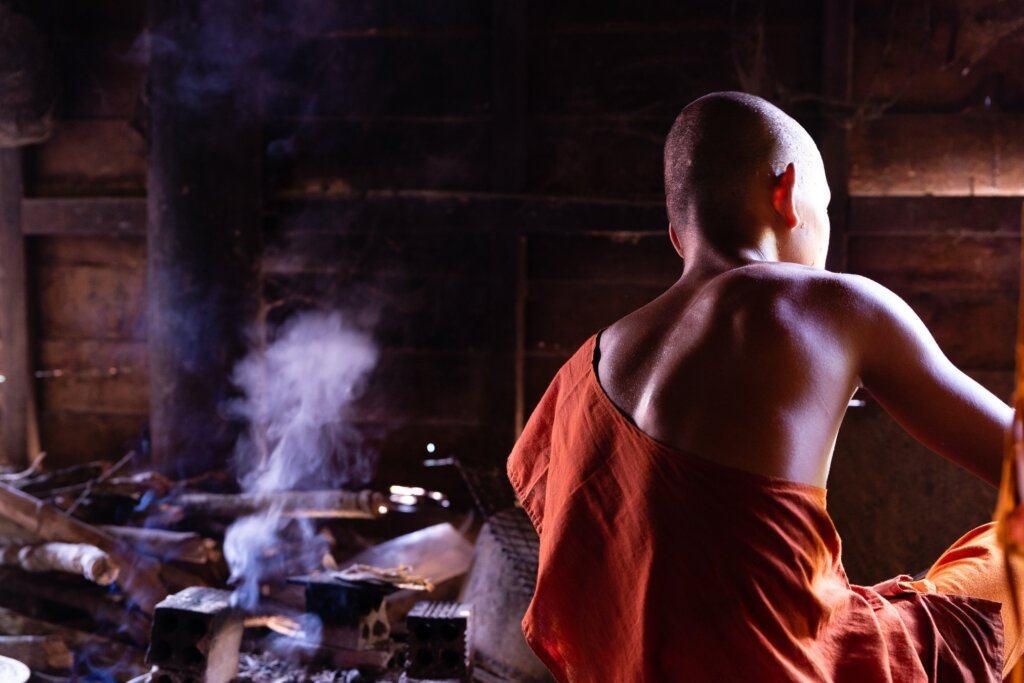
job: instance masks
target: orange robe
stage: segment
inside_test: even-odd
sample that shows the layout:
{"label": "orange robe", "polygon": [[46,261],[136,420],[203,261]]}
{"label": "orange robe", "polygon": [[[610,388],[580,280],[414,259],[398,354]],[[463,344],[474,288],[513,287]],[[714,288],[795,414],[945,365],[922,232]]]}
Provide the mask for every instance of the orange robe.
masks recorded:
{"label": "orange robe", "polygon": [[1000,681],[1003,662],[1003,630],[999,601],[951,594],[950,588],[978,583],[995,586],[977,593],[990,598],[1003,597],[999,581],[987,581],[1000,561],[991,524],[973,531],[948,550],[921,582],[904,575],[870,588],[850,585],[842,565],[840,538],[826,510],[826,489],[738,470],[661,444],[642,432],[613,405],[599,384],[595,369],[596,334],[560,369],[535,410],[508,460],[508,476],[541,537],[537,589],[522,624],[527,641],[558,681],[575,683],[832,681],[839,682]]}

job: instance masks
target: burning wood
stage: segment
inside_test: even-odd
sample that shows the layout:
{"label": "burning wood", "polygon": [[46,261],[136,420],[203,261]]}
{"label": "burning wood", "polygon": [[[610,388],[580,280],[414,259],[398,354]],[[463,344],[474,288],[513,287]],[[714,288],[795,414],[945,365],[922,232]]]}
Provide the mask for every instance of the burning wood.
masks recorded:
{"label": "burning wood", "polygon": [[208,562],[211,553],[210,542],[195,532],[180,532],[161,529],[107,525],[100,525],[98,528],[134,548],[136,551],[164,561],[177,561],[194,564],[204,564]]}

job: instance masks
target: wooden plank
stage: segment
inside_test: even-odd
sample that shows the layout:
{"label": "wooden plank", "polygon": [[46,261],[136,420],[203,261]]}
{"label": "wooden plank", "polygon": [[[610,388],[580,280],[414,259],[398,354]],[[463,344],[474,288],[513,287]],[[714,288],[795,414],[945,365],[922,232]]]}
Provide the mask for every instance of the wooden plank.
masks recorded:
{"label": "wooden plank", "polygon": [[876,280],[898,291],[955,289],[960,290],[1011,289],[1018,282],[1020,238],[1013,234],[964,233],[960,234],[936,234],[908,236],[896,235],[851,235],[849,242],[849,270]]}
{"label": "wooden plank", "polygon": [[477,0],[432,0],[428,3],[412,0],[358,0],[340,4],[334,0],[305,0],[299,4],[292,0],[266,0],[263,4],[265,25],[299,36],[368,35],[420,34],[435,32],[477,31],[486,26],[489,6]]}
{"label": "wooden plank", "polygon": [[858,38],[855,45],[853,102],[893,103],[893,110],[944,112],[954,113],[985,107],[985,97],[992,98],[992,106],[1007,110],[1019,110],[1024,101],[1024,76],[1018,67],[1020,43],[1012,38],[1017,11],[1001,15],[992,9],[957,3],[939,6],[924,2],[893,3],[882,0],[858,1],[855,30]]}
{"label": "wooden plank", "polygon": [[562,353],[575,350],[587,337],[658,296],[665,290],[665,286],[624,283],[594,283],[583,281],[534,280],[530,282],[526,315],[526,347],[528,351],[540,351]]}
{"label": "wooden plank", "polygon": [[681,26],[674,32],[665,32],[652,23],[644,30],[610,33],[599,32],[559,33],[537,29],[530,38],[530,77],[533,112],[543,116],[634,115],[641,114],[659,119],[663,136],[684,105],[714,89],[738,88],[731,53],[730,27],[724,23],[713,28],[705,25]]}
{"label": "wooden plank", "polygon": [[663,117],[630,116],[612,117],[573,116],[552,118],[535,118],[531,127],[529,187],[533,192],[630,199],[663,200],[663,144],[670,122]]}
{"label": "wooden plank", "polygon": [[339,117],[363,119],[381,117],[421,118],[484,115],[489,105],[487,58],[488,54],[487,37],[481,33],[455,35],[426,33],[413,35],[312,38],[300,39],[283,46],[289,55],[289,59],[271,60],[261,83],[269,116],[277,118],[308,117]]}
{"label": "wooden plank", "polygon": [[58,412],[65,411],[144,416],[148,413],[148,370],[147,347],[145,342],[100,341],[96,340],[45,340],[40,341],[36,377],[40,406],[43,411]]}
{"label": "wooden plank", "polygon": [[554,279],[583,280],[591,282],[624,282],[669,287],[682,273],[683,263],[671,244],[666,230],[653,233],[623,232],[532,235],[528,237],[526,274],[529,279]]}
{"label": "wooden plank", "polygon": [[490,271],[488,259],[495,238],[493,234],[447,230],[443,228],[429,232],[407,232],[399,225],[385,230],[351,232],[291,231],[274,235],[266,234],[262,263],[267,274],[316,273],[395,275],[449,275],[486,276]]}
{"label": "wooden plank", "polygon": [[41,265],[35,275],[38,331],[41,336],[49,339],[146,340],[146,313],[145,273],[141,270],[86,265],[60,266]]}
{"label": "wooden plank", "polygon": [[0,153],[0,293],[0,372],[5,377],[0,394],[2,443],[0,458],[3,462],[16,466],[22,465],[27,461],[29,444],[29,419],[32,394],[27,305],[27,289],[24,239],[21,232],[20,208],[22,195],[21,151],[2,149]]}
{"label": "wooden plank", "polygon": [[952,290],[931,292],[923,291],[899,292],[917,313],[932,333],[939,345],[954,364],[966,371],[1009,371],[1013,369],[1017,321],[1015,315],[1017,309],[1018,289],[990,291],[962,291]]}
{"label": "wooden plank", "polygon": [[[681,3],[675,0],[648,0],[642,3],[626,3],[619,0],[564,0],[556,3],[531,3],[531,20],[551,30],[572,31],[616,31],[646,29],[662,26],[666,32],[677,32],[681,27],[702,25],[729,26],[733,21],[733,4],[712,2],[693,2]],[[809,8],[807,3],[794,0],[773,3],[771,14],[775,20],[787,22],[804,21],[820,25],[814,8]]]}
{"label": "wooden plank", "polygon": [[31,260],[31,268],[36,269],[43,266],[89,266],[120,271],[143,271],[146,265],[146,244],[144,236],[119,237],[76,236],[40,236],[29,240]]}
{"label": "wooden plank", "polygon": [[951,234],[973,232],[1015,235],[1019,232],[1021,198],[1009,197],[856,197],[851,202],[849,231],[858,234],[891,234],[920,235],[940,233]]}
{"label": "wooden plank", "polygon": [[494,331],[494,302],[489,279],[462,277],[368,275],[364,277],[343,277],[338,274],[291,273],[284,275],[270,275],[265,279],[264,300],[272,309],[268,317],[271,326],[277,325],[301,310],[321,309],[342,311],[357,323],[373,328],[376,342],[386,348],[485,350],[490,348]]}
{"label": "wooden plank", "polygon": [[147,421],[145,417],[136,415],[122,415],[85,412],[62,411],[58,412],[41,412],[40,417],[42,447],[47,453],[47,466],[56,468],[65,467],[92,460],[103,459],[116,460],[138,445]]}
{"label": "wooden plank", "polygon": [[356,421],[386,421],[437,420],[446,423],[468,425],[485,423],[482,414],[486,398],[486,393],[493,384],[493,370],[487,354],[441,352],[383,351],[377,366],[367,381],[365,394],[352,405],[350,415]]}
{"label": "wooden plank", "polygon": [[120,235],[145,236],[146,216],[146,203],[144,198],[33,198],[22,200],[22,230],[25,235],[39,236],[48,235],[94,235],[105,236]]}
{"label": "wooden plank", "polygon": [[943,196],[970,195],[993,196],[1020,195],[1024,190],[1024,169],[1017,161],[1024,152],[1024,116],[1008,114],[975,115],[913,114],[893,114],[853,126],[850,135],[850,195],[875,196],[898,195],[932,195]]}
{"label": "wooden plank", "polygon": [[128,195],[139,196],[145,194],[147,169],[146,161],[147,149],[141,135],[125,120],[108,119],[64,121],[46,143],[31,148],[26,157],[30,174],[29,195],[38,196]]}
{"label": "wooden plank", "polygon": [[451,119],[375,119],[362,122],[326,119],[272,122],[266,129],[268,174],[271,188],[278,192],[309,195],[349,194],[356,189],[396,188],[485,190],[489,182],[490,127],[485,117],[459,117]]}
{"label": "wooden plank", "polygon": [[334,233],[396,230],[433,233],[437,230],[530,233],[589,231],[666,231],[668,225],[663,200],[641,201],[616,200],[605,197],[577,197],[410,190],[361,192],[345,197],[319,198],[293,198],[280,202],[268,216],[271,235],[319,231]]}

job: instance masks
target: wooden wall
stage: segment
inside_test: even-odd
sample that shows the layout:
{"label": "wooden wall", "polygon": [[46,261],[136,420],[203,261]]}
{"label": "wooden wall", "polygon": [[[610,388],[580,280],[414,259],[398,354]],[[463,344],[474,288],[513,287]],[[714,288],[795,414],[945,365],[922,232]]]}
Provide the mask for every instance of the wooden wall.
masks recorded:
{"label": "wooden wall", "polygon": [[[1021,213],[1024,184],[1020,130],[1024,122],[1024,78],[1011,65],[1020,53],[1019,40],[1002,38],[1009,15],[994,3],[887,3],[874,0],[857,3],[851,89],[854,100],[874,103],[851,127],[848,140],[850,204],[844,244],[846,269],[878,280],[906,299],[927,324],[946,353],[959,366],[1007,401],[1012,391],[1013,350],[1018,296]],[[847,546],[847,566],[853,579],[874,580],[899,571],[918,571],[969,527],[991,518],[995,492],[911,440],[876,404],[850,411],[837,448],[829,503]]]}
{"label": "wooden wall", "polygon": [[[384,354],[357,414],[370,442],[381,451],[380,479],[456,487],[452,473],[419,468],[428,441],[447,454],[498,466],[550,377],[585,337],[652,297],[676,278],[682,267],[666,240],[661,181],[662,138],[681,106],[709,90],[742,89],[768,97],[793,113],[819,139],[838,129],[825,155],[841,185],[833,211],[837,267],[876,278],[909,300],[954,360],[1002,396],[1009,394],[1015,319],[1024,86],[1013,58],[1014,41],[987,40],[1011,19],[985,3],[857,1],[851,32],[828,2],[582,2],[362,0],[351,2],[265,0],[265,48],[246,67],[260,83],[265,155],[263,298],[271,324],[300,309],[342,309],[373,323]],[[39,369],[132,368],[116,376],[74,374],[38,380],[44,445],[59,463],[119,453],[139,432],[146,415],[145,247],[138,199],[144,195],[147,164],[139,104],[144,68],[134,42],[145,17],[110,0],[70,11],[54,2],[41,4],[40,21],[52,28],[68,85],[66,116],[55,138],[26,152],[26,209]],[[851,411],[837,450],[829,504],[844,536],[851,577],[868,582],[899,570],[917,571],[959,532],[990,514],[992,494],[914,444],[871,402]]]}
{"label": "wooden wall", "polygon": [[98,457],[116,457],[139,440],[148,410],[147,361],[146,351],[144,210],[130,200],[145,196],[147,162],[145,141],[139,130],[143,63],[138,39],[145,20],[143,3],[94,2],[90,3],[37,3],[31,9],[41,28],[52,37],[63,79],[63,117],[54,136],[44,144],[25,149],[25,200],[22,229],[31,234],[27,238],[30,297],[42,445],[53,467]]}

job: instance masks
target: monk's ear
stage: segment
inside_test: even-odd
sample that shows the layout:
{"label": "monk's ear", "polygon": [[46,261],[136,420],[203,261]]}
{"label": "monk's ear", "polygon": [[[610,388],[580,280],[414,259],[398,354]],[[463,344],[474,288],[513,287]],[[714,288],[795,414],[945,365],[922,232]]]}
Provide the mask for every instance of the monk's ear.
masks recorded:
{"label": "monk's ear", "polygon": [[673,225],[669,223],[668,229],[671,242],[674,248],[681,258],[683,256],[683,252],[679,236],[676,231]]}
{"label": "monk's ear", "polygon": [[791,229],[801,224],[796,205],[796,171],[792,162],[787,165],[783,172],[775,177],[772,193],[772,202],[774,210],[783,220],[784,224]]}

